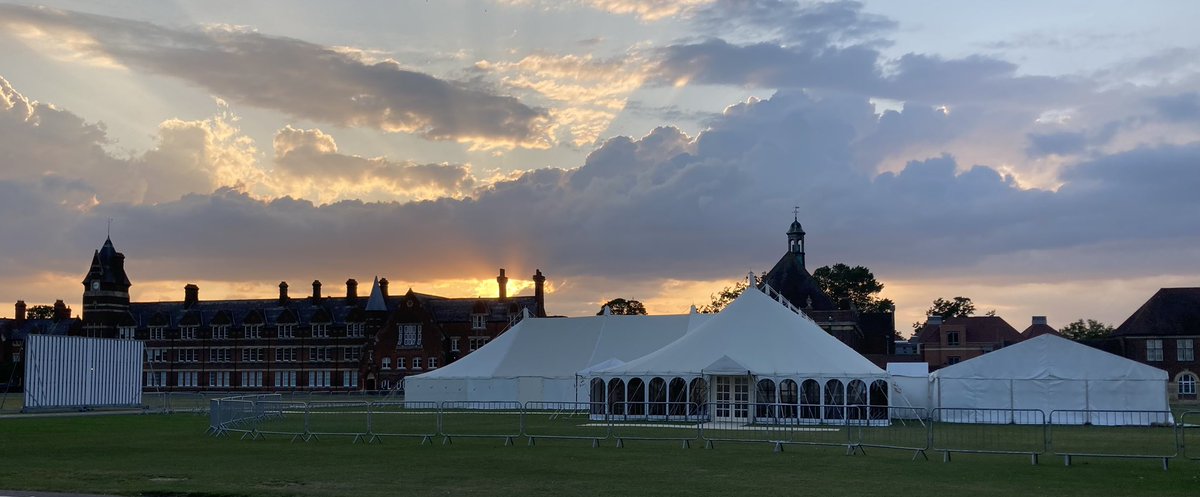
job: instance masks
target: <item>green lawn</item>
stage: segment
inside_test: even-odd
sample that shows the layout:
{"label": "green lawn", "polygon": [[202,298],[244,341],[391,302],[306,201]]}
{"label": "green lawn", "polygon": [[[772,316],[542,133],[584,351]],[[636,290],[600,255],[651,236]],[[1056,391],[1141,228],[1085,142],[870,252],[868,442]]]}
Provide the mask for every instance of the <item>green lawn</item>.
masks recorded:
{"label": "green lawn", "polygon": [[[1174,459],[1170,471],[1162,471],[1157,460],[1077,459],[1072,467],[1064,467],[1058,458],[1047,456],[1035,467],[1023,456],[959,455],[949,464],[933,453],[930,461],[912,461],[910,452],[869,449],[866,455],[845,456],[843,448],[789,446],[783,453],[773,453],[771,444],[719,443],[711,450],[694,443],[689,450],[674,441],[628,441],[619,450],[610,439],[594,450],[588,440],[540,440],[531,448],[520,438],[514,446],[504,446],[502,440],[462,437],[445,446],[436,437],[433,444],[418,445],[419,438],[386,437],[381,444],[351,444],[351,437],[323,436],[320,441],[291,443],[289,436],[268,436],[266,440],[248,441],[204,436],[208,417],[181,414],[0,419],[0,488],[90,492],[129,495],[259,495],[366,496],[481,495],[720,495],[779,494],[880,496],[945,494],[969,491],[972,497],[1022,495],[1104,495],[1193,496],[1200,492],[1200,462]],[[529,426],[590,437],[597,432],[581,419],[541,416]],[[481,424],[505,427],[512,422],[511,416],[491,415]],[[421,426],[422,418],[414,415],[411,423],[398,425],[397,432]],[[636,427],[622,427],[628,433],[660,433],[664,430],[638,432]],[[452,420],[467,430],[469,418]]]}

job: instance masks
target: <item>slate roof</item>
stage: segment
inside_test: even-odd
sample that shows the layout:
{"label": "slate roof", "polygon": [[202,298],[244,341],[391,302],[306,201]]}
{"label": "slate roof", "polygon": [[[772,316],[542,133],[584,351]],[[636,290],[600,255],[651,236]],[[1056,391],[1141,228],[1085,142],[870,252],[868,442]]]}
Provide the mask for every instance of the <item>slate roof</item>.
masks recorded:
{"label": "slate roof", "polygon": [[1113,332],[1111,336],[1159,336],[1200,335],[1200,288],[1192,287],[1188,288],[1162,288],[1157,292]]}
{"label": "slate roof", "polygon": [[812,276],[803,266],[799,255],[788,251],[767,274],[764,281],[783,296],[796,307],[803,309],[808,309],[808,301],[811,297],[812,304],[811,309],[821,311],[829,311],[838,309],[834,303],[823,291]]}
{"label": "slate roof", "polygon": [[79,323],[78,319],[68,319],[56,321],[49,319],[31,319],[18,323],[12,319],[2,319],[0,323],[0,333],[7,341],[23,341],[31,334],[67,335],[74,326]]}
{"label": "slate roof", "polygon": [[1046,324],[1038,323],[1040,324],[1033,324],[1021,332],[1021,336],[1025,340],[1048,334],[1050,334],[1061,337],[1064,336],[1052,327]]}
{"label": "slate roof", "polygon": [[[174,327],[184,324],[210,325],[215,323],[240,326],[248,322],[253,323],[261,318],[261,324],[272,326],[278,323],[293,322],[297,324],[361,322],[365,319],[364,310],[368,297],[349,299],[342,297],[327,297],[314,302],[309,296],[290,300],[283,304],[277,298],[201,301],[187,307],[183,301],[161,302],[135,302],[130,304],[130,323],[140,328],[153,324]],[[487,303],[489,321],[507,320],[509,313],[519,314],[522,308],[536,310],[536,301],[534,296],[509,297],[504,303],[494,298],[449,298],[416,293],[422,307],[440,323],[469,322],[473,307],[479,302]],[[395,309],[404,296],[391,296],[386,298],[388,309]]]}
{"label": "slate roof", "polygon": [[925,343],[939,342],[938,333],[941,326],[950,325],[960,325],[965,327],[965,336],[961,337],[962,343],[993,343],[1010,344],[1017,343],[1023,340],[1022,335],[1002,318],[995,316],[972,316],[968,317],[957,317],[945,319],[941,325],[925,325],[917,336],[918,341]]}

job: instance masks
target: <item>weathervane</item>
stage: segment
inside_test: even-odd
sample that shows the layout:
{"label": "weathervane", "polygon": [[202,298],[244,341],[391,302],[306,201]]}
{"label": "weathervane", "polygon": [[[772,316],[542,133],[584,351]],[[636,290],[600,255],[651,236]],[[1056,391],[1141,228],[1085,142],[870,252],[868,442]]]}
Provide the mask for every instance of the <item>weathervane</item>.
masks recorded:
{"label": "weathervane", "polygon": [[797,220],[798,222],[798,216],[799,208],[798,206],[794,206],[793,210],[794,214],[794,220]]}

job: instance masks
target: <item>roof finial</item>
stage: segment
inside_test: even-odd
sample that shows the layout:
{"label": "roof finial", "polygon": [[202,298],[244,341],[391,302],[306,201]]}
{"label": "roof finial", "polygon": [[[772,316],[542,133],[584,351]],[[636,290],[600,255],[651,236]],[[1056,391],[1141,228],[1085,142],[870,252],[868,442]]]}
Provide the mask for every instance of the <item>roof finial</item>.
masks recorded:
{"label": "roof finial", "polygon": [[798,214],[799,208],[798,206],[794,206],[793,210],[794,214],[794,221],[798,221]]}
{"label": "roof finial", "polygon": [[114,219],[110,217],[108,218],[107,219],[107,224],[106,237],[107,239],[111,239],[111,225],[113,220]]}

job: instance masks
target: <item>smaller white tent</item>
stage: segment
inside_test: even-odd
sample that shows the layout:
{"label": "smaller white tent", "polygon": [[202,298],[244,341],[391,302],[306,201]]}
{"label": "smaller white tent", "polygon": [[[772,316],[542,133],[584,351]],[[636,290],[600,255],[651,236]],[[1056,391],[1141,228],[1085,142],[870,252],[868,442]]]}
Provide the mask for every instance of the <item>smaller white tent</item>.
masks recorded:
{"label": "smaller white tent", "polygon": [[405,402],[484,401],[548,402],[553,403],[586,402],[587,392],[579,387],[582,379],[577,372],[617,366],[658,349],[682,336],[691,329],[710,319],[711,315],[694,313],[685,315],[640,316],[607,315],[572,318],[525,318],[483,347],[446,366],[405,379]]}
{"label": "smaller white tent", "polygon": [[1045,413],[1045,422],[1064,424],[1092,424],[1111,425],[1172,423],[1167,398],[1167,375],[1165,371],[1121,357],[1058,336],[1046,334],[936,371],[930,375],[931,393],[935,407],[945,408],[942,418],[972,422],[1037,423],[1040,416],[1035,413],[1018,412],[999,417],[983,409],[1038,410]]}

